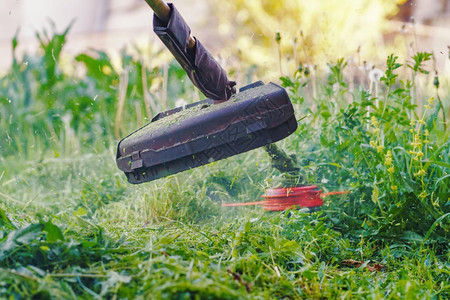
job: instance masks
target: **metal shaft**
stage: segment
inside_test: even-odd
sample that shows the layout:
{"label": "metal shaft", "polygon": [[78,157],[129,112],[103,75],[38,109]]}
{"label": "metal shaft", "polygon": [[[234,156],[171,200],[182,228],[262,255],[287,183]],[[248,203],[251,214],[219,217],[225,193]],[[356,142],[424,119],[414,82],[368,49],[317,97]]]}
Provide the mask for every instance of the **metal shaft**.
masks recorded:
{"label": "metal shaft", "polygon": [[[162,0],[145,0],[146,2],[151,8],[154,12],[158,18],[167,23],[169,21],[171,14],[171,10],[169,6]],[[195,39],[190,35],[188,45],[188,49],[194,49],[195,45]]]}

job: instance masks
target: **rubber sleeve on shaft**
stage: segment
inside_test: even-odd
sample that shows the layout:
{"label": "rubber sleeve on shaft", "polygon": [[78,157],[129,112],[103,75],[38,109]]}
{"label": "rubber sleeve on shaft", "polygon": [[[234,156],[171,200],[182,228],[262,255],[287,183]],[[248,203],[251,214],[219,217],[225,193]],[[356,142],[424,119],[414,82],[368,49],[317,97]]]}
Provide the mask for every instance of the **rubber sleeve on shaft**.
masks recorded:
{"label": "rubber sleeve on shaft", "polygon": [[219,64],[196,38],[195,51],[188,51],[188,44],[191,30],[173,4],[169,3],[171,10],[171,15],[168,23],[164,22],[154,15],[153,24],[154,31],[165,45],[171,52],[186,72],[188,76],[195,86],[207,97],[214,100],[228,100],[235,92],[235,82],[228,80],[225,70]]}

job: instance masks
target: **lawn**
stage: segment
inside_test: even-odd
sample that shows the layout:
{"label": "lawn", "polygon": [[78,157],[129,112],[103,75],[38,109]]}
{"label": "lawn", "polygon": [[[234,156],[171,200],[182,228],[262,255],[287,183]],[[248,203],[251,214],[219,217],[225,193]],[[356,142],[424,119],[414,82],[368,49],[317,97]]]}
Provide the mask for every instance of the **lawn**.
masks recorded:
{"label": "lawn", "polygon": [[[327,197],[319,212],[309,212],[306,208],[277,212],[265,212],[259,207],[220,207],[221,203],[259,201],[265,188],[276,187],[284,182],[284,175],[273,167],[267,153],[261,148],[198,168],[140,185],[130,185],[115,164],[117,140],[147,122],[159,111],[202,99],[176,62],[155,66],[145,61],[150,54],[142,50],[122,51],[119,68],[105,52],[93,51],[71,58],[63,57],[62,50],[67,32],[51,35],[40,34],[41,52],[34,55],[16,55],[8,72],[0,78],[0,298],[43,298],[248,299],[297,298],[448,299],[450,287],[449,252],[450,175],[449,80],[437,76],[431,66],[432,54],[418,52],[406,63],[400,62],[395,54],[389,55],[379,76],[372,70],[360,70],[343,59],[328,63],[327,72],[314,72],[301,64],[293,74],[272,80],[287,88],[299,122],[298,131],[276,145],[294,158],[299,169],[297,184],[318,184],[323,191],[349,191],[349,194]],[[252,70],[239,70],[248,78],[252,78]],[[153,49],[151,55],[158,58],[162,51]],[[14,50],[19,41],[13,39]]]}

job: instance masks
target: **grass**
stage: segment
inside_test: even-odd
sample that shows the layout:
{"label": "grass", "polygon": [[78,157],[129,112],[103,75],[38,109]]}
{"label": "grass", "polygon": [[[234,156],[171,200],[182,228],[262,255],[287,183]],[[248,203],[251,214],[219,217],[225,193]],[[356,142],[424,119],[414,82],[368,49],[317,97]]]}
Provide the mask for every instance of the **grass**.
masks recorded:
{"label": "grass", "polygon": [[[162,106],[153,111],[149,103],[143,103],[145,91],[160,82],[165,67],[147,68],[143,62],[144,54],[136,57],[122,52],[122,69],[131,71],[126,84],[105,53],[80,54],[76,59],[83,75],[68,74],[61,71],[58,57],[46,57],[66,38],[64,34],[42,37],[42,55],[16,57],[8,74],[0,79],[0,146],[0,297],[27,298],[114,298],[236,299],[299,298],[446,299],[449,295],[449,254],[448,250],[449,212],[449,130],[443,122],[448,104],[448,89],[443,78],[424,99],[417,99],[416,77],[434,81],[433,75],[426,74],[427,54],[413,56],[409,65],[400,65],[394,55],[388,57],[382,80],[376,82],[378,95],[372,94],[362,85],[351,90],[346,74],[351,72],[343,59],[329,64],[330,73],[314,77],[301,68],[290,76],[281,78],[293,101],[298,119],[303,118],[296,133],[276,144],[290,154],[295,154],[303,183],[318,184],[325,190],[350,190],[351,194],[328,199],[320,212],[296,210],[269,214],[258,208],[221,208],[220,203],[259,200],[264,188],[279,185],[283,175],[271,167],[269,156],[260,149],[142,185],[130,185],[115,164],[117,111],[125,125],[118,130],[124,134],[136,128],[136,120],[149,118],[147,108],[155,115]],[[170,63],[168,99],[197,97],[191,88],[180,81],[184,76],[180,67]],[[116,100],[120,95],[126,99],[121,108]],[[313,98],[312,85],[318,88]],[[158,89],[151,97],[158,99]],[[163,104],[173,108],[174,102]]]}

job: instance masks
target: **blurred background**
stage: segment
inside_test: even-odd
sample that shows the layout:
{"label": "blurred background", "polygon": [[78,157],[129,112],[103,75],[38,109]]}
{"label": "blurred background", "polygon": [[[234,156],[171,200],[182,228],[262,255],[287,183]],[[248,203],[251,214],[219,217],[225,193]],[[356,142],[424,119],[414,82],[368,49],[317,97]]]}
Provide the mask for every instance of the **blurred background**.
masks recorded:
{"label": "blurred background", "polygon": [[[274,38],[277,31],[281,33],[281,46],[283,58],[288,58],[281,72],[286,72],[300,64],[318,64],[341,57],[372,62],[383,61],[391,52],[408,57],[412,52],[427,51],[434,53],[437,66],[443,72],[450,72],[448,61],[450,38],[450,0],[369,0],[347,1],[327,0],[315,1],[299,0],[295,1],[241,0],[220,1],[216,0],[173,0],[195,34],[214,55],[221,57],[224,65],[233,64],[233,57],[243,67],[266,66],[269,73],[274,69],[278,54]],[[152,13],[144,0],[2,0],[0,4],[0,72],[11,66],[13,36],[18,35],[18,53],[36,51],[39,45],[35,35],[44,30],[61,32],[73,22],[63,51],[75,54],[90,48],[111,51],[119,50],[130,45],[144,45],[157,40],[151,29]],[[152,44],[162,45],[158,42]]]}

